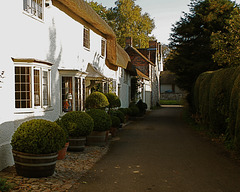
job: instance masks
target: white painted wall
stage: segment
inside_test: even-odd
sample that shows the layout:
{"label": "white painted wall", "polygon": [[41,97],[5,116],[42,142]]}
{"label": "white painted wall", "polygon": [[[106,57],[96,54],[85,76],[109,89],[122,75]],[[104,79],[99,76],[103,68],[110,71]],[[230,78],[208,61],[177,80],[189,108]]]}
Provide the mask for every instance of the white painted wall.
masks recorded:
{"label": "white painted wall", "polygon": [[[91,63],[99,68],[100,71],[107,77],[116,79],[119,84],[118,73],[109,69],[105,65],[105,58],[99,57],[101,50],[101,41],[102,37],[92,31],[90,35],[91,39],[90,51],[83,48],[83,25],[74,20],[54,6],[51,6],[45,9],[45,21],[40,21],[31,17],[23,12],[22,6],[23,2],[18,0],[13,0],[9,1],[4,1],[0,7],[0,15],[1,19],[0,24],[1,29],[0,36],[0,53],[1,57],[0,64],[0,75],[3,70],[5,79],[0,79],[4,83],[0,83],[0,104],[1,108],[0,115],[0,170],[8,166],[13,165],[13,161],[10,142],[13,133],[22,122],[34,118],[42,118],[54,121],[60,116],[61,97],[60,93],[61,87],[58,68],[73,69],[77,69],[80,71],[85,71],[88,63]],[[11,58],[32,58],[47,61],[53,63],[51,74],[52,109],[48,111],[40,110],[34,110],[34,113],[15,114],[14,77],[14,64]]]}

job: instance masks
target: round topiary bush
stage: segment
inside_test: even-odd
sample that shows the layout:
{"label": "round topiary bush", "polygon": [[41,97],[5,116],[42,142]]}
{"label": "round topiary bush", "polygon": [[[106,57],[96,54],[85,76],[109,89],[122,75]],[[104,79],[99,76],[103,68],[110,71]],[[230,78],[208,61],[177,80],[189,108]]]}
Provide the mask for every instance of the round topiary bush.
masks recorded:
{"label": "round topiary bush", "polygon": [[114,116],[118,117],[120,119],[121,123],[124,123],[125,121],[125,117],[123,113],[119,110],[113,110],[115,111],[111,111],[111,115]]}
{"label": "round topiary bush", "polygon": [[109,108],[121,107],[119,106],[121,106],[121,102],[119,98],[116,94],[112,93],[106,93],[105,96],[107,97],[109,104]]}
{"label": "round topiary bush", "polygon": [[32,120],[22,123],[15,132],[12,137],[11,144],[14,151],[23,152],[23,153],[40,154],[45,154],[54,153],[62,149],[65,144],[66,140],[66,135],[64,131],[57,123],[41,119],[34,119],[36,120]]}
{"label": "round topiary bush", "polygon": [[112,124],[111,118],[110,117],[104,110],[98,109],[92,109],[86,112],[93,118],[94,122],[94,126],[93,130],[96,131],[105,131],[109,130]]}
{"label": "round topiary bush", "polygon": [[117,128],[119,128],[121,123],[120,119],[116,116],[111,116],[112,123],[112,127]]}
{"label": "round topiary bush", "polygon": [[107,97],[102,93],[100,92],[93,92],[93,93],[89,95],[86,99],[86,108],[89,109],[99,109],[104,108],[110,105],[109,104]]}
{"label": "round topiary bush", "polygon": [[136,117],[140,115],[140,111],[138,107],[137,106],[133,106],[130,108],[132,112],[131,115],[131,116]]}
{"label": "round topiary bush", "polygon": [[147,106],[146,102],[145,104],[142,100],[139,100],[136,105],[138,106],[136,107],[138,107],[140,112],[142,115],[146,113]]}
{"label": "round topiary bush", "polygon": [[72,112],[66,113],[61,119],[61,123],[64,129],[65,128],[67,130],[70,137],[75,137],[86,136],[90,134],[92,132],[94,124],[92,117],[90,117],[87,113],[79,111],[74,111]]}
{"label": "round topiary bush", "polygon": [[118,110],[122,112],[125,116],[128,115],[128,109],[126,108],[119,108]]}

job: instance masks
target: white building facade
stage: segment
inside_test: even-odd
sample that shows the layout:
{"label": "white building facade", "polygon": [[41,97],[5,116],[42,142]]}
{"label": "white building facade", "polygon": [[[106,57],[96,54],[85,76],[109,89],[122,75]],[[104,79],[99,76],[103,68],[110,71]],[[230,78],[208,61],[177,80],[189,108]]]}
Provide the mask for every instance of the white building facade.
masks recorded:
{"label": "white building facade", "polygon": [[[86,97],[91,91],[90,86],[98,81],[109,91],[109,87],[118,94],[118,90],[117,85],[121,85],[121,77],[119,76],[122,69],[117,66],[122,64],[117,62],[118,51],[108,47],[116,45],[114,34],[110,29],[83,0],[72,0],[68,1],[60,0],[12,0],[10,1],[4,1],[0,9],[0,15],[2,19],[1,23],[0,42],[1,55],[0,66],[0,104],[1,108],[0,115],[0,170],[8,166],[13,165],[13,161],[10,142],[14,132],[21,123],[32,118],[40,118],[54,121],[66,112],[74,110],[84,110],[84,102]],[[128,91],[130,84],[126,84],[126,90],[121,90],[122,93]],[[123,107],[128,107],[128,102],[124,101]],[[128,61],[124,61],[123,67],[126,67]],[[98,27],[94,25],[94,22],[98,23]],[[10,12],[7,8],[11,8]]]}

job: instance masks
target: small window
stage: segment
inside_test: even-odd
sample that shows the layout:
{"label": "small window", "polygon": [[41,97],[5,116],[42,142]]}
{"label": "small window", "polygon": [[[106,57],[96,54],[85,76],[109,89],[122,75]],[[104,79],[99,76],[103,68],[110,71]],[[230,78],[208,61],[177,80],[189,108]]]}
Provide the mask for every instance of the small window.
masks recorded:
{"label": "small window", "polygon": [[39,19],[43,20],[43,10],[44,0],[23,0],[23,10],[29,14],[30,15]]}
{"label": "small window", "polygon": [[90,29],[85,27],[84,27],[83,42],[83,46],[88,49],[90,49]]}
{"label": "small window", "polygon": [[101,41],[101,56],[104,57],[105,57],[106,53],[106,41],[107,40],[103,39]]}

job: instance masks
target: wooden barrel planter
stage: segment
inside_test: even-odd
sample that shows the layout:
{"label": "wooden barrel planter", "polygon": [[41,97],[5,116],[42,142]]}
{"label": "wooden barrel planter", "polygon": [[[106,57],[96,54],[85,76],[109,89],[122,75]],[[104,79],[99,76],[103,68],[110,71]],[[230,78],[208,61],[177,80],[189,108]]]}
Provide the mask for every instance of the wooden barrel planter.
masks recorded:
{"label": "wooden barrel planter", "polygon": [[58,153],[44,154],[32,154],[24,153],[16,151],[11,151],[13,152],[13,156],[14,158],[16,171],[18,175],[26,177],[33,178],[45,177],[53,175],[55,168],[58,155]]}
{"label": "wooden barrel planter", "polygon": [[69,144],[68,151],[74,151],[79,152],[84,150],[85,148],[86,141],[86,137],[70,137],[69,140]]}
{"label": "wooden barrel planter", "polygon": [[69,145],[69,142],[65,144],[64,148],[59,151],[58,152],[58,158],[56,159],[60,160],[64,159],[66,155],[67,150]]}
{"label": "wooden barrel planter", "polygon": [[109,131],[94,131],[88,136],[87,137],[87,145],[94,146],[105,146],[107,144],[108,136]]}

